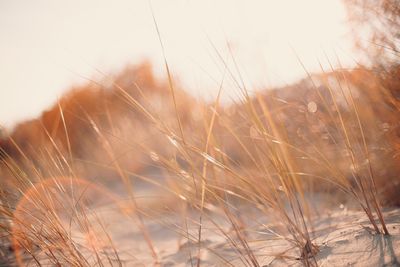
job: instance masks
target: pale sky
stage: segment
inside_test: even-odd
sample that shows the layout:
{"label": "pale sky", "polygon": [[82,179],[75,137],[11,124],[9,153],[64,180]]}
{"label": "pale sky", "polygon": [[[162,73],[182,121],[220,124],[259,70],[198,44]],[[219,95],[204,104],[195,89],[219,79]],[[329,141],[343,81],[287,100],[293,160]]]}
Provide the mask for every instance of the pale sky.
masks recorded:
{"label": "pale sky", "polygon": [[[336,53],[344,66],[352,66],[351,43],[345,21],[345,10],[340,0],[153,0],[151,1],[165,47],[167,59],[175,76],[178,76],[185,89],[196,96],[210,99],[215,95],[222,77],[223,64],[214,50],[213,45],[232,68],[232,62],[227,47],[228,43],[250,90],[289,83],[304,76],[304,71],[298,61],[296,53],[310,72],[319,71],[319,61],[326,65],[325,52],[332,62],[336,62]],[[83,77],[102,78],[97,69],[105,73],[115,73],[129,63],[139,63],[146,58],[153,62],[156,74],[161,76],[165,73],[162,64],[163,59],[148,0],[122,0],[118,1],[88,0],[68,0],[63,1],[45,0],[26,1],[20,0],[0,0],[0,125],[11,127],[19,121],[37,116],[56,101],[70,86],[86,82]],[[227,80],[224,89],[225,99],[234,94],[232,81]]]}

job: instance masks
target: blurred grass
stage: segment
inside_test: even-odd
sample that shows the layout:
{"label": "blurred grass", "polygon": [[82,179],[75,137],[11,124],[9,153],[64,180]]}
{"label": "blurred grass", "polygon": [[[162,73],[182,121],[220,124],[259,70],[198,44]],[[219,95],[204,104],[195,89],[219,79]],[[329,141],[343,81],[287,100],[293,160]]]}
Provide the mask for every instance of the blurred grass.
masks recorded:
{"label": "blurred grass", "polygon": [[[224,238],[244,265],[259,266],[257,253],[248,237],[246,227],[237,208],[242,205],[252,207],[281,226],[273,232],[297,248],[297,258],[307,266],[316,265],[314,257],[318,252],[318,244],[313,243],[311,218],[315,212],[311,196],[321,194],[331,197],[332,206],[355,201],[364,209],[376,232],[384,232],[384,222],[380,215],[380,205],[387,207],[400,205],[399,159],[400,155],[399,103],[399,67],[382,73],[362,68],[351,70],[333,70],[311,75],[295,84],[281,88],[266,90],[251,94],[243,87],[241,102],[224,105],[196,100],[175,85],[171,100],[171,81],[158,81],[153,76],[150,63],[130,67],[115,77],[105,76],[103,81],[91,81],[85,86],[74,88],[38,119],[21,123],[0,141],[1,154],[0,183],[1,194],[0,225],[4,247],[0,253],[10,254],[12,250],[20,264],[25,261],[19,254],[38,264],[50,263],[57,265],[121,265],[113,239],[107,235],[102,220],[88,219],[91,199],[86,200],[86,191],[101,195],[118,194],[110,201],[139,228],[155,263],[161,260],[146,227],[146,217],[161,216],[166,210],[182,218],[182,226],[174,225],[182,238],[197,244],[198,250],[191,258],[201,258],[202,244],[202,219],[218,224],[207,213],[215,206],[233,229],[229,232],[219,227],[217,233]],[[103,247],[92,246],[99,240],[86,242],[88,254],[80,253],[80,242],[71,237],[71,226],[66,225],[61,217],[68,217],[90,238],[94,228]],[[199,213],[197,236],[188,230],[188,216],[193,209]],[[137,196],[141,192],[160,194],[151,201],[139,201]],[[123,206],[120,198],[128,200]]]}

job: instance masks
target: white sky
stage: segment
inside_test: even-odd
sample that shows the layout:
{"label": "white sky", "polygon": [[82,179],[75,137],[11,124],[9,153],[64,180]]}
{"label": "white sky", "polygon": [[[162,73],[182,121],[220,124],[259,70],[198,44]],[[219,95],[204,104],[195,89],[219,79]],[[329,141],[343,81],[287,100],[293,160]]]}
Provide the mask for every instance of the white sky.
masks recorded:
{"label": "white sky", "polygon": [[[324,51],[334,63],[337,53],[343,65],[351,65],[351,46],[345,21],[345,11],[340,0],[151,0],[173,74],[179,78],[187,90],[197,96],[208,98],[215,96],[222,74],[222,63],[213,49],[213,44],[227,60],[228,65],[232,66],[227,47],[227,41],[232,49],[235,58],[250,89],[289,83],[304,76],[304,72],[296,57],[296,53],[309,71],[319,71],[319,60],[326,63]],[[162,54],[149,6],[149,0],[122,0],[118,1],[84,0],[53,1],[49,0],[24,1],[20,0],[0,0],[0,124],[9,127],[21,120],[38,116],[42,111],[50,106],[72,85],[86,82],[82,77],[101,77],[96,68],[106,73],[115,72],[129,63],[137,63],[146,58],[153,62],[156,74],[163,75]],[[226,99],[231,94],[232,82],[227,81],[224,91]]]}

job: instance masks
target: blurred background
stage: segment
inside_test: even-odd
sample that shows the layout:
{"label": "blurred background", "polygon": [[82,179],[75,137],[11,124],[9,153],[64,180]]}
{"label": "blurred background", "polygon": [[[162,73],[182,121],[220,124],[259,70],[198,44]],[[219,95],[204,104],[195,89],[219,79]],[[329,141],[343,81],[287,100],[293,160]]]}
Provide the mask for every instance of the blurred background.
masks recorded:
{"label": "blurred background", "polygon": [[[37,116],[61,97],[71,86],[85,83],[90,79],[97,79],[117,73],[128,64],[135,64],[146,60],[152,63],[156,77],[165,77],[162,52],[153,17],[157,22],[168,62],[174,75],[181,81],[183,89],[194,96],[210,100],[215,99],[223,74],[220,56],[231,68],[233,64],[232,55],[241,70],[241,75],[252,90],[289,84],[306,75],[300,60],[309,72],[321,72],[320,62],[324,67],[328,66],[327,58],[337,67],[338,59],[343,66],[355,66],[355,60],[361,58],[354,53],[351,31],[344,2],[339,0],[321,1],[315,0],[295,1],[285,0],[279,1],[261,0],[247,1],[231,0],[211,1],[176,0],[94,1],[59,1],[41,0],[32,2],[0,0],[0,124],[8,128],[15,126],[16,122]],[[232,81],[228,81],[222,97],[225,101],[237,97]]]}
{"label": "blurred background", "polygon": [[[174,160],[174,171],[181,169],[186,172],[189,165],[197,166],[202,160],[191,163],[176,155],[178,136],[186,135],[201,152],[212,136],[206,136],[208,124],[215,124],[213,138],[215,153],[222,151],[232,162],[234,169],[245,173],[260,166],[250,155],[256,154],[261,124],[254,120],[254,116],[271,128],[271,119],[278,121],[288,142],[299,150],[290,153],[306,177],[331,175],[313,165],[311,155],[318,159],[325,153],[325,158],[342,170],[342,177],[356,177],[368,174],[369,160],[373,163],[382,195],[392,204],[400,201],[395,192],[400,185],[397,175],[399,152],[399,84],[398,80],[399,6],[396,0],[371,1],[367,0],[321,1],[182,1],[70,1],[66,2],[38,1],[28,3],[17,1],[0,1],[0,121],[2,125],[0,143],[2,160],[11,157],[23,171],[43,177],[72,174],[92,179],[130,176],[125,171],[158,177],[165,183],[159,163],[168,169],[172,167],[159,159]],[[2,169],[6,177],[14,171]],[[65,158],[59,165],[53,158]],[[319,183],[318,190],[325,188]],[[267,106],[271,115],[266,114]]]}

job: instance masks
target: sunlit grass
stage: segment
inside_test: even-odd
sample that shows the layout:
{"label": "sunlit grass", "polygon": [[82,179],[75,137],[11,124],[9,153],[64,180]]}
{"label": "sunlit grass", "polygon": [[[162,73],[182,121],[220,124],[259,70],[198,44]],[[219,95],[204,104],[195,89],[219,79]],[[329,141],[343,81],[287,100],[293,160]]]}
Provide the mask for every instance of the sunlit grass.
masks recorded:
{"label": "sunlit grass", "polygon": [[[3,181],[1,195],[1,230],[5,239],[4,244],[15,255],[8,260],[21,266],[46,264],[83,266],[94,265],[121,265],[130,264],[120,247],[116,231],[109,222],[115,215],[140,233],[133,242],[145,242],[147,253],[141,252],[136,256],[129,255],[131,263],[144,261],[162,264],[159,248],[148,228],[150,220],[158,220],[160,225],[175,233],[177,245],[192,244],[188,256],[193,264],[201,265],[204,253],[210,253],[227,265],[261,266],[260,259],[264,257],[302,262],[306,266],[316,266],[320,243],[316,243],[314,219],[316,212],[312,195],[322,193],[331,198],[335,195],[354,200],[360,205],[375,232],[389,235],[382,212],[380,197],[395,198],[386,188],[391,182],[394,186],[399,182],[383,177],[396,172],[396,149],[385,155],[388,144],[396,147],[398,140],[388,133],[383,133],[379,126],[390,119],[391,112],[399,112],[397,100],[378,78],[368,91],[363,91],[359,76],[372,74],[368,70],[334,71],[311,76],[291,88],[250,95],[244,86],[239,88],[242,95],[241,103],[226,107],[220,104],[219,97],[212,104],[199,103],[185,96],[169,82],[170,92],[174,97],[161,91],[151,93],[138,82],[127,88],[115,81],[111,89],[98,89],[101,104],[94,112],[73,99],[61,99],[51,116],[59,117],[59,124],[51,126],[42,120],[37,127],[39,135],[28,139],[21,139],[22,131],[10,136],[1,151]],[[206,244],[211,235],[223,239],[235,256],[227,256],[222,250]],[[139,195],[142,184],[150,185],[155,195],[143,200]],[[158,94],[168,103],[159,108],[152,99]],[[276,249],[267,248],[264,256],[262,241],[269,241],[278,245]],[[252,235],[265,231],[266,240],[256,240]],[[371,105],[387,105],[391,104],[389,113],[382,107],[370,108]],[[135,115],[122,119],[118,118],[127,111]],[[79,143],[75,130],[85,134]],[[325,204],[334,206],[341,204],[332,199]],[[307,95],[299,96],[294,90],[301,90]],[[220,96],[223,92],[223,81],[221,81]],[[82,129],[72,123],[75,119]],[[123,191],[113,188],[119,184]],[[202,114],[192,114],[191,109]],[[231,70],[226,69],[226,78]]]}

